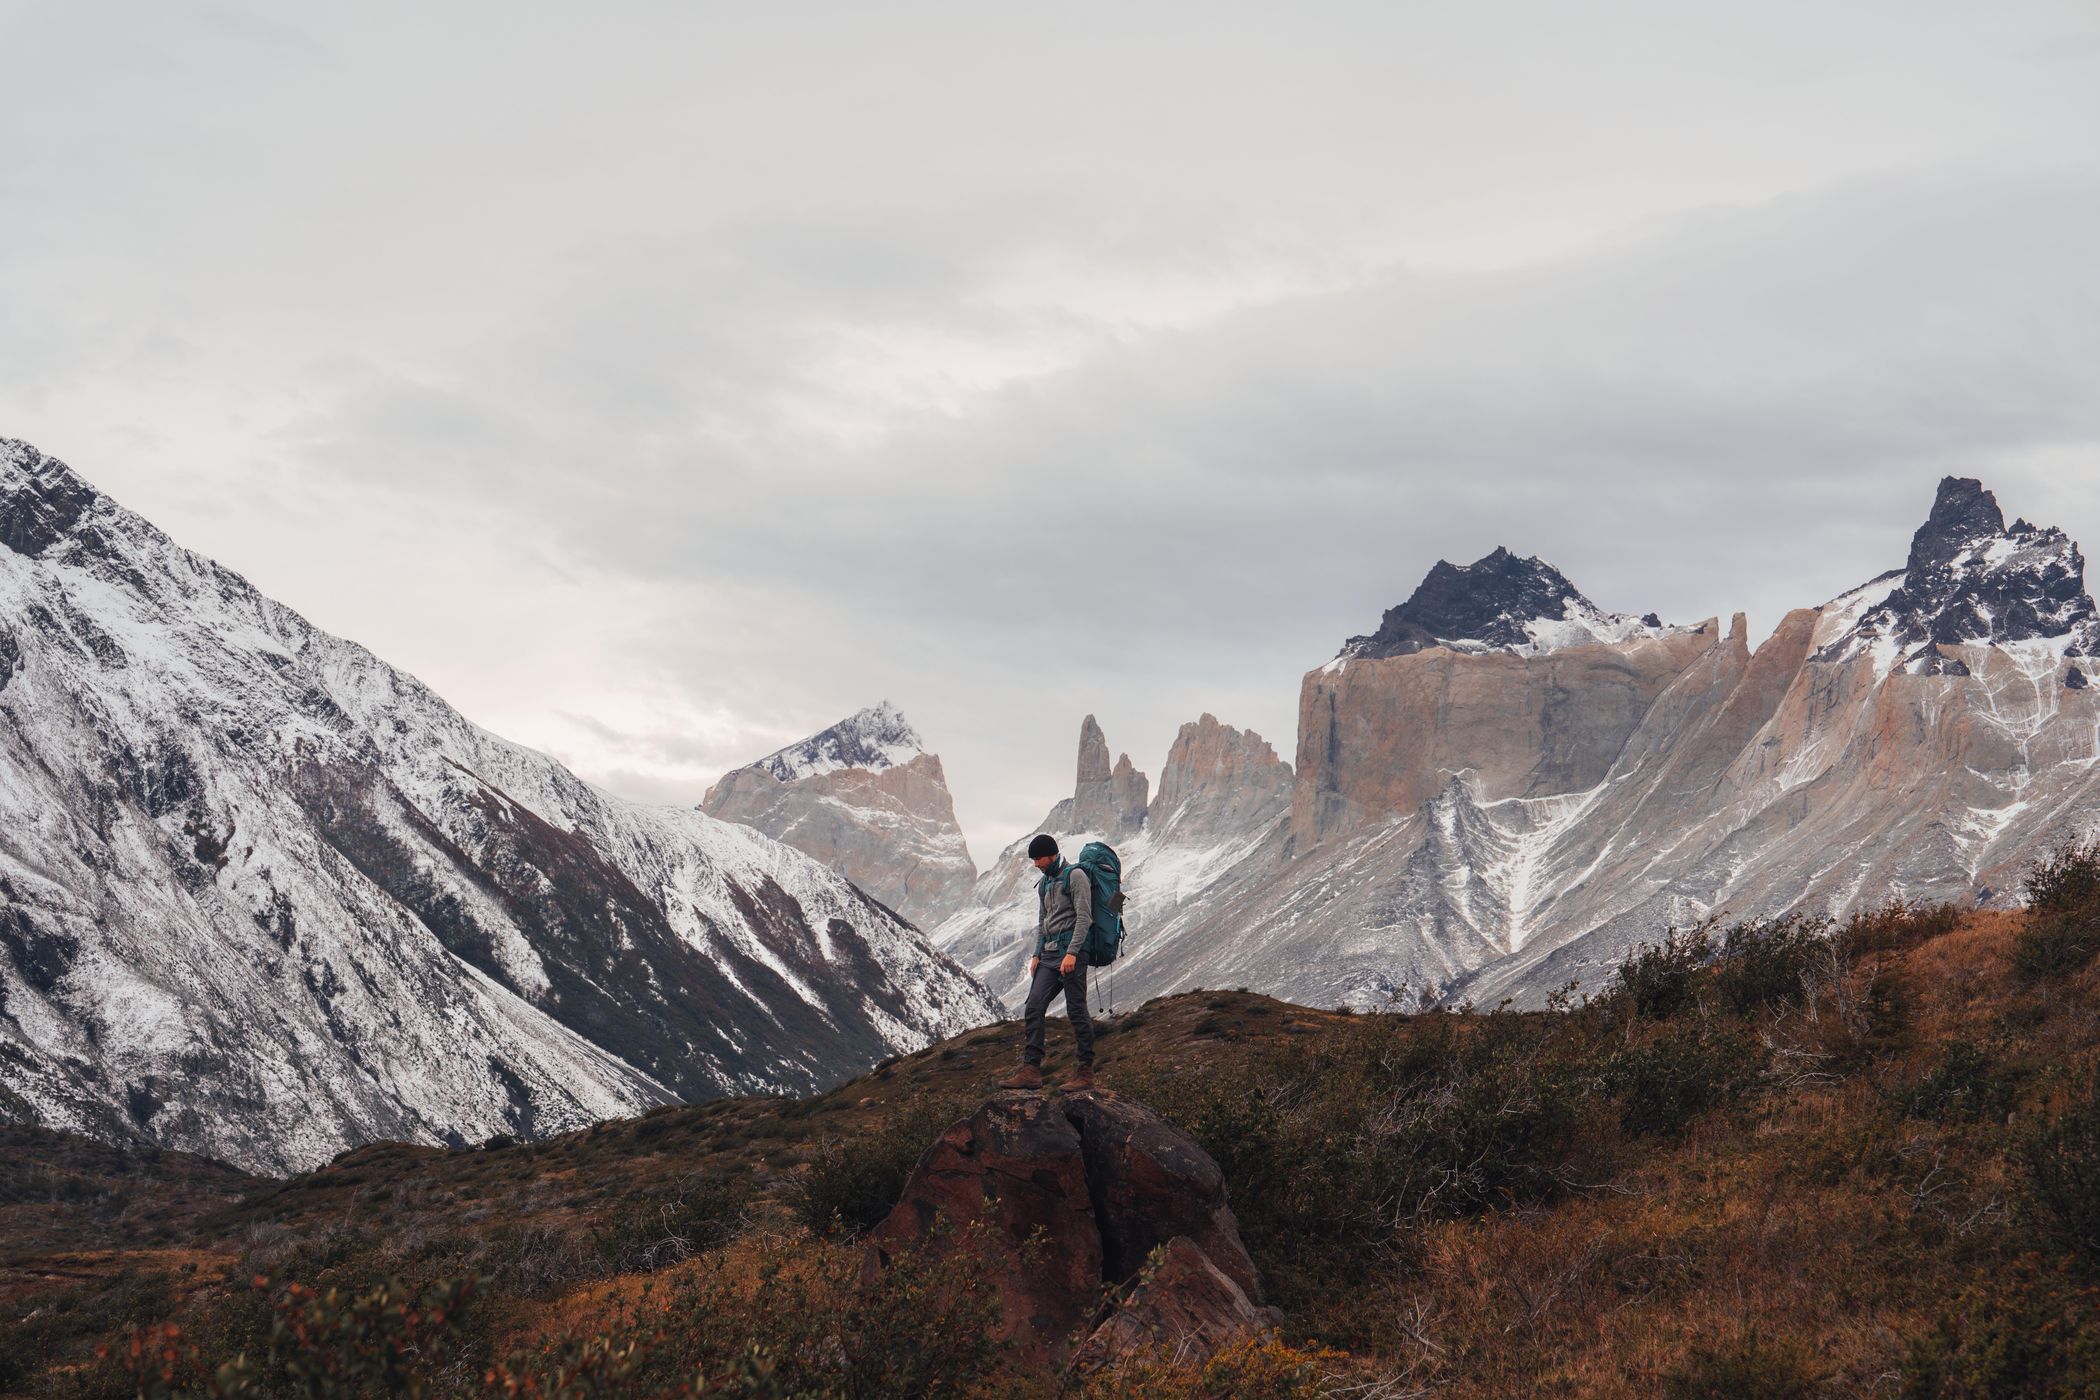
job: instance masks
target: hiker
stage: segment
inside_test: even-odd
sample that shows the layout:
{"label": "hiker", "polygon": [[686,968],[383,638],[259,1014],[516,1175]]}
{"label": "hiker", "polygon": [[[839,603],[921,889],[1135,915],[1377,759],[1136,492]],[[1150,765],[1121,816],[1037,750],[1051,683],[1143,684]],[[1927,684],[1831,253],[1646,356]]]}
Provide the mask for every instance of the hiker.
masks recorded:
{"label": "hiker", "polygon": [[1039,917],[1035,951],[1028,964],[1031,980],[1024,1013],[1025,1036],[1022,1066],[1000,1085],[1009,1089],[1033,1089],[1042,1087],[1041,1065],[1045,1054],[1045,1016],[1050,1002],[1062,991],[1075,1036],[1077,1068],[1064,1087],[1079,1090],[1093,1088],[1093,1030],[1086,999],[1088,937],[1093,923],[1095,889],[1085,869],[1063,860],[1054,837],[1040,833],[1030,841],[1026,855],[1043,875],[1038,887]]}

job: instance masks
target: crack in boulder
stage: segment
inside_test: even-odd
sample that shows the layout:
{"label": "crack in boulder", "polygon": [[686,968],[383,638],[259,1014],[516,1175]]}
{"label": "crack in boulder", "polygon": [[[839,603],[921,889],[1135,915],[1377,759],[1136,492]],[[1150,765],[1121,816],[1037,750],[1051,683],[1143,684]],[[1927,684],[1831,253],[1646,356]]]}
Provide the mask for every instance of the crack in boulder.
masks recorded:
{"label": "crack in boulder", "polygon": [[904,1250],[928,1250],[943,1258],[965,1248],[983,1248],[1002,1307],[1000,1335],[1027,1364],[1058,1364],[1075,1359],[1090,1369],[1161,1347],[1200,1357],[1274,1326],[1281,1313],[1263,1306],[1259,1275],[1243,1246],[1219,1167],[1192,1138],[1141,1104],[1104,1090],[1054,1097],[1039,1091],[1002,1091],[942,1133],[916,1163],[897,1206],[869,1235],[865,1274],[871,1285]]}

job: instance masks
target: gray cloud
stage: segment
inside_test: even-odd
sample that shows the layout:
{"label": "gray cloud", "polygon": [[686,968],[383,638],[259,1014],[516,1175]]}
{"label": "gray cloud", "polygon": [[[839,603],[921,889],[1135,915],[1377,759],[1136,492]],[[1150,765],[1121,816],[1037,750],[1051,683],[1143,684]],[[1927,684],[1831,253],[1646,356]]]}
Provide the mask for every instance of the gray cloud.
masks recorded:
{"label": "gray cloud", "polygon": [[1548,7],[1442,16],[1336,5],[1284,21],[1166,9],[1109,20],[892,9],[766,16],[675,7],[428,13],[405,46],[409,12],[145,11],[124,38],[58,8],[0,21],[27,64],[19,105],[51,120],[0,132],[0,197],[37,215],[0,224],[0,430],[28,435],[294,604],[416,670],[475,714],[640,797],[692,801],[713,774],[886,695],[942,750],[980,856],[1061,795],[1082,712],[1155,771],[1176,723],[1207,709],[1292,748],[1297,677],[1410,589],[1430,563],[1504,545],[1552,558],[1603,605],[1690,618],[1747,608],[1760,628],[1896,563],[1942,472],[1984,475],[2012,511],[2100,535],[2100,63],[2082,8],[1766,7],[1752,20],[1629,4],[1571,22]]}

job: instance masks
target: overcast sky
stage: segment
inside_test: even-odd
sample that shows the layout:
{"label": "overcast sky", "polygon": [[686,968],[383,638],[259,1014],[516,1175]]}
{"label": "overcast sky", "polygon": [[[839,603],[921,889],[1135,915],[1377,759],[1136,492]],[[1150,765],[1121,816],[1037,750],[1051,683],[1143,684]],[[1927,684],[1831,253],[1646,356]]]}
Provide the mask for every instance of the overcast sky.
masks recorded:
{"label": "overcast sky", "polygon": [[1293,750],[1298,681],[1445,558],[1464,563],[1500,544],[1553,561],[1601,605],[1684,621],[1746,609],[1760,639],[1780,617],[1897,565],[1942,473],[1982,476],[2008,510],[2100,543],[2100,4],[2076,3],[1029,5],[0,3],[0,435],[25,437],[268,592],[425,679],[472,718],[634,798],[691,802],[723,771],[887,696],[939,751],[980,861],[1069,792],[1078,721],[1088,710],[1154,779],[1177,724],[1207,710]]}

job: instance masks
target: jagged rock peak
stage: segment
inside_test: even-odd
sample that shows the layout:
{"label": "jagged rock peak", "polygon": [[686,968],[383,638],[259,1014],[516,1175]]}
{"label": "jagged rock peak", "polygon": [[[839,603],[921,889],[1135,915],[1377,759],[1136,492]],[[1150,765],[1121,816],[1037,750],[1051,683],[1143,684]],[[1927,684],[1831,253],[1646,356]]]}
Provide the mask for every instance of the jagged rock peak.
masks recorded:
{"label": "jagged rock peak", "polygon": [[2060,528],[2040,528],[2021,518],[2008,527],[1995,497],[1978,479],[1948,476],[1940,481],[1930,514],[1913,536],[1906,565],[1826,604],[1816,659],[1837,662],[1871,652],[1884,667],[1919,674],[1964,673],[1964,663],[1941,655],[1941,645],[2056,642],[2067,655],[2088,654],[2100,639],[2100,614],[2084,584],[2084,562],[2078,546]]}
{"label": "jagged rock peak", "polygon": [[1207,712],[1195,722],[1183,723],[1169,752],[1147,821],[1157,832],[1188,836],[1202,834],[1217,836],[1245,835],[1256,831],[1286,810],[1290,804],[1293,770],[1258,733],[1223,724]]}
{"label": "jagged rock peak", "polygon": [[1109,748],[1103,731],[1094,715],[1088,714],[1082,722],[1077,757],[1076,783],[1081,789],[1091,782],[1100,782],[1108,780],[1112,772]]}
{"label": "jagged rock peak", "polygon": [[1387,611],[1376,633],[1348,639],[1337,660],[1401,656],[1438,646],[1466,653],[1505,651],[1529,656],[1588,642],[1617,642],[1686,630],[1666,626],[1654,612],[1640,617],[1605,612],[1580,593],[1559,570],[1537,557],[1521,558],[1502,546],[1472,564],[1459,567],[1440,559],[1405,602]]}
{"label": "jagged rock peak", "polygon": [[68,533],[101,498],[99,493],[64,464],[21,440],[0,437],[0,543],[27,557],[38,557]]}
{"label": "jagged rock peak", "polygon": [[1163,801],[1181,790],[1183,784],[1192,784],[1210,775],[1240,774],[1253,767],[1289,767],[1259,733],[1224,724],[1207,711],[1195,721],[1184,723],[1179,729],[1161,776],[1160,795]]}
{"label": "jagged rock peak", "polygon": [[899,708],[885,699],[806,739],[775,752],[749,766],[765,770],[784,783],[846,768],[880,771],[909,761],[924,751],[923,742]]}
{"label": "jagged rock peak", "polygon": [[1136,770],[1126,752],[1113,765],[1103,729],[1091,713],[1082,722],[1077,759],[1075,789],[1069,821],[1071,830],[1119,837],[1136,831],[1143,823],[1149,796],[1149,780],[1143,772]]}

